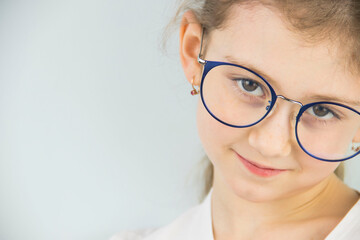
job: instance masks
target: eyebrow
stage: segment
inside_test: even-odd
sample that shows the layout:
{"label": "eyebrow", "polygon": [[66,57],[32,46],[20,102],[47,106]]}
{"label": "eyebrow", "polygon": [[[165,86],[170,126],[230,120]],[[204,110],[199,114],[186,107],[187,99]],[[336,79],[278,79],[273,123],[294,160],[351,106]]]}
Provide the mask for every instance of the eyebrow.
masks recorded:
{"label": "eyebrow", "polygon": [[352,100],[348,99],[340,98],[336,96],[320,95],[315,95],[311,96],[312,99],[320,101],[325,101],[336,102],[343,103],[347,105],[358,106],[360,106],[360,101]]}
{"label": "eyebrow", "polygon": [[[272,85],[278,88],[279,87],[276,81],[268,75],[263,71],[252,65],[248,63],[242,63],[231,56],[227,55],[226,57],[225,55],[225,59],[231,63],[238,65],[243,66],[255,72],[261,76],[266,80],[272,84],[270,85]],[[318,94],[320,95],[313,95],[308,97],[317,101],[325,101],[342,103],[346,105],[359,106],[360,106],[360,101],[353,100],[341,98],[336,96],[322,95]]]}
{"label": "eyebrow", "polygon": [[263,71],[259,69],[253,65],[249,63],[242,63],[231,56],[229,55],[225,56],[225,58],[229,63],[230,63],[242,66],[247,68],[253,71],[262,77],[267,81],[271,83],[271,85],[276,87],[279,88],[281,88],[280,87],[277,82]]}

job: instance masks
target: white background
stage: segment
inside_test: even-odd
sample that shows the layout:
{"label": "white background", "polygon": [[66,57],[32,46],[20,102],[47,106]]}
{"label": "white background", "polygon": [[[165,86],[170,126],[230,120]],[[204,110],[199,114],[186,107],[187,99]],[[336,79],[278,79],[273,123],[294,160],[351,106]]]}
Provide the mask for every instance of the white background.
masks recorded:
{"label": "white background", "polygon": [[[107,239],[113,234],[124,229],[162,226],[197,202],[199,185],[197,164],[203,154],[196,130],[195,113],[197,98],[190,95],[191,86],[187,82],[182,72],[177,52],[178,43],[176,37],[171,40],[167,57],[159,49],[163,28],[174,12],[174,1],[164,0],[147,1],[83,0],[36,0],[30,1],[0,0],[0,240],[32,239],[39,240],[86,240]],[[360,179],[356,174],[360,164],[351,159],[348,163],[347,183],[359,190]]]}

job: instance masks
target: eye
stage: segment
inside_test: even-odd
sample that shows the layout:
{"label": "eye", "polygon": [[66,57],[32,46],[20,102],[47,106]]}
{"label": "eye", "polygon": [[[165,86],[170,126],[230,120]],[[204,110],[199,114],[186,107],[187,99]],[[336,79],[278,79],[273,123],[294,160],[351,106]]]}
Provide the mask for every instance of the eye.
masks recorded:
{"label": "eye", "polygon": [[263,96],[264,94],[264,93],[260,84],[255,81],[254,81],[250,79],[240,79],[239,81],[238,79],[238,84],[242,91],[249,93],[256,96]]}
{"label": "eye", "polygon": [[308,110],[310,114],[318,118],[326,120],[329,119],[334,118],[332,117],[336,116],[333,111],[332,111],[328,108],[321,105],[314,105]]}

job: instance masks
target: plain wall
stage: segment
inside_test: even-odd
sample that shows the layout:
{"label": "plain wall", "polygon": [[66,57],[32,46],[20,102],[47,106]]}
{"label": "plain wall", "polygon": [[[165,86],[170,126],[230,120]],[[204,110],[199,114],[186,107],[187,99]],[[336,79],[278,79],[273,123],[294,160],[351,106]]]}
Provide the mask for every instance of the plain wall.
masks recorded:
{"label": "plain wall", "polygon": [[[197,202],[199,187],[197,164],[204,154],[197,134],[195,115],[198,96],[190,96],[191,85],[186,81],[178,59],[177,38],[170,39],[168,56],[163,55],[159,48],[163,28],[174,12],[174,1],[164,0],[149,1],[71,0],[56,1],[52,0],[0,0],[0,240],[34,239],[39,240],[88,240],[107,239],[119,230],[160,226],[169,222]],[[360,178],[356,170],[360,168],[359,158],[348,161],[347,182],[354,188],[360,189]]]}

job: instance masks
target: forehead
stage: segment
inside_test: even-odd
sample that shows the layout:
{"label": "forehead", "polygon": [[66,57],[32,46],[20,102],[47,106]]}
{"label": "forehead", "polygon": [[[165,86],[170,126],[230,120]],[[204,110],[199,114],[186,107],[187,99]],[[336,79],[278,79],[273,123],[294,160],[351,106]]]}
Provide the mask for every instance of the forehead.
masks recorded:
{"label": "forehead", "polygon": [[312,95],[324,95],[330,93],[339,97],[345,96],[353,98],[358,98],[360,87],[360,79],[349,72],[343,67],[341,60],[338,56],[338,49],[329,42],[323,42],[310,45],[307,43],[296,34],[289,30],[283,21],[280,14],[274,10],[259,4],[253,6],[235,5],[232,9],[228,19],[224,28],[213,31],[210,36],[209,49],[207,56],[219,61],[227,61],[225,56],[230,56],[242,65],[256,66],[277,82],[280,87],[276,90],[278,94],[283,94],[290,98],[298,99],[300,100]]}

